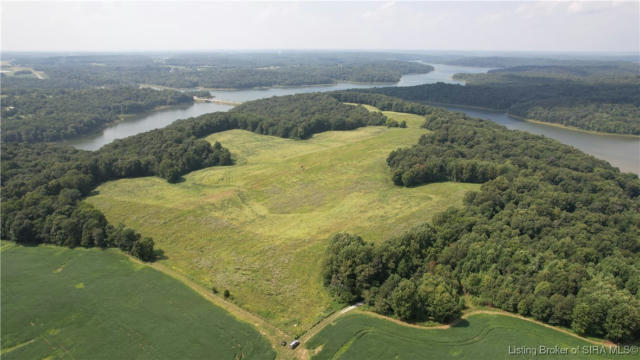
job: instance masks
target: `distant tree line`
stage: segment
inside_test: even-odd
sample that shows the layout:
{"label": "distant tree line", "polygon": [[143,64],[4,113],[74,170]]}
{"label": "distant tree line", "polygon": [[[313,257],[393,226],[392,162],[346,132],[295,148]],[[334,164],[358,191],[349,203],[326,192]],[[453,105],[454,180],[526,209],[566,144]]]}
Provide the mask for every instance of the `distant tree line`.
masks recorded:
{"label": "distant tree line", "polygon": [[496,68],[488,72],[531,72],[564,75],[569,75],[582,77],[602,75],[607,76],[635,76],[639,74],[640,70],[637,65],[636,59],[632,56],[628,56],[626,60],[572,59],[517,57],[493,56],[484,57],[480,56],[462,57],[461,58],[444,60],[446,64],[476,67]]}
{"label": "distant tree line", "polygon": [[258,87],[287,86],[295,86],[321,84],[331,84],[341,81],[346,81],[368,83],[389,83],[399,81],[402,75],[413,73],[426,73],[432,71],[433,67],[418,63],[395,61],[382,61],[378,62],[337,65],[302,65],[279,67],[218,69],[219,68],[187,68],[173,69],[169,71],[156,71],[150,76],[146,74],[137,74],[139,82],[145,82],[172,87],[189,88],[195,87],[244,89]]}
{"label": "distant tree line", "polygon": [[233,108],[230,113],[240,113],[254,115],[246,124],[239,123],[239,127],[262,134],[299,139],[305,139],[315,133],[331,130],[349,130],[364,126],[388,125],[398,127],[399,123],[387,123],[387,118],[379,112],[371,112],[362,107],[356,107],[344,104],[332,97],[321,93],[313,93],[278,97],[248,102]]}
{"label": "distant tree line", "polygon": [[426,73],[433,70],[432,66],[416,62],[403,60],[387,60],[388,56],[370,59],[336,58],[319,61],[310,56],[299,58],[299,62],[289,61],[257,61],[230,63],[222,59],[200,65],[200,61],[185,59],[162,62],[126,58],[121,61],[110,62],[108,57],[84,58],[80,57],[43,59],[26,58],[19,60],[47,74],[48,79],[23,78],[11,76],[2,76],[3,87],[12,88],[70,88],[136,86],[143,84],[150,84],[178,88],[223,88],[244,89],[258,87],[289,86],[328,84],[339,82],[387,83],[399,81],[402,75],[413,73]]}
{"label": "distant tree line", "polygon": [[30,70],[17,70],[19,71],[15,71],[14,74],[15,75],[19,76],[20,75],[33,75],[32,71]]}
{"label": "distant tree line", "polygon": [[[431,131],[414,146],[393,151],[387,161],[392,172],[392,180],[399,186],[412,186],[437,181],[483,182],[480,190],[466,193],[462,209],[453,208],[435,215],[429,224],[420,225],[405,234],[374,246],[353,235],[340,234],[333,237],[327,250],[323,274],[325,283],[334,295],[347,302],[363,299],[376,311],[415,321],[426,319],[448,321],[460,315],[461,296],[468,293],[476,304],[492,306],[552,324],[570,327],[579,334],[605,337],[614,341],[632,341],[640,338],[640,181],[636,175],[622,173],[607,163],[551,139],[505,128],[489,121],[470,118],[461,113],[444,112],[425,105],[404,104],[402,100],[386,98],[388,106],[410,108],[416,105],[418,114],[426,114],[424,127]],[[359,101],[372,105],[381,104],[385,100],[376,94],[360,94]]]}
{"label": "distant tree line", "polygon": [[604,80],[605,78],[614,79],[621,79],[625,77],[636,78],[640,75],[640,70],[637,63],[629,62],[605,62],[599,63],[584,63],[545,65],[523,65],[489,70],[488,72],[491,76],[499,73],[525,75],[563,79],[591,78],[595,80]]}
{"label": "distant tree line", "polygon": [[7,142],[49,142],[78,136],[102,129],[107,124],[118,120],[120,115],[136,114],[151,110],[156,107],[166,105],[192,104],[193,95],[169,90],[158,91],[150,89],[142,89],[130,87],[121,87],[110,89],[80,89],[22,90],[3,87],[2,112],[2,141]]}
{"label": "distant tree line", "polygon": [[549,80],[544,78],[534,77],[532,81],[523,81],[522,77],[509,82],[505,81],[477,84],[471,83],[465,86],[440,83],[406,87],[392,87],[372,89],[368,91],[412,101],[482,107],[501,110],[520,117],[576,127],[587,130],[624,134],[640,135],[640,81],[606,82],[586,82]]}

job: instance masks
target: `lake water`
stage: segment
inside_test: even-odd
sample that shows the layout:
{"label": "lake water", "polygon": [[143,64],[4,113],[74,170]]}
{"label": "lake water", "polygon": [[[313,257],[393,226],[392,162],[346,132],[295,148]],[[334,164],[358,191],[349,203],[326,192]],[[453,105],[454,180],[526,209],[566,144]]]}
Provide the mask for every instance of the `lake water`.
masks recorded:
{"label": "lake water", "polygon": [[[575,147],[587,153],[608,161],[624,171],[640,174],[640,139],[617,136],[597,135],[512,119],[503,113],[457,108],[448,109],[464,112],[471,116],[492,120],[509,128],[544,135]],[[227,111],[233,106],[211,103],[195,103],[184,108],[174,108],[145,115],[125,121],[105,129],[102,133],[79,138],[64,142],[77,148],[87,150],[95,150],[115,140],[151,130],[164,127],[179,119],[187,118],[218,111]],[[321,92],[359,88],[369,88],[383,85],[370,85],[347,83],[299,87],[284,87],[242,90],[215,90],[210,93],[218,99],[241,102],[271,97],[313,92]],[[391,86],[410,86],[440,82],[461,84],[462,82],[451,79],[455,73],[486,73],[490,68],[483,68],[433,64],[435,70],[426,74],[411,74],[403,76],[400,81]]]}
{"label": "lake water", "polygon": [[173,108],[166,110],[154,112],[138,117],[126,120],[105,129],[99,134],[88,135],[65,141],[64,143],[79,149],[94,151],[115,140],[131,136],[140,133],[167,126],[177,120],[186,118],[199,116],[203,114],[219,111],[228,111],[233,106],[211,103],[195,103],[184,107]]}
{"label": "lake water", "polygon": [[640,138],[611,135],[598,135],[590,133],[570,130],[562,128],[541,124],[523,121],[512,118],[503,113],[486,111],[474,110],[452,107],[446,108],[453,111],[460,111],[477,118],[489,119],[510,129],[526,131],[532,133],[546,136],[579,149],[586,153],[605,160],[624,171],[640,174]]}
{"label": "lake water", "polygon": [[[404,75],[398,83],[386,85],[372,85],[348,83],[339,83],[331,85],[306,86],[302,87],[279,87],[259,89],[237,90],[215,90],[210,93],[218,99],[236,102],[242,102],[271,97],[314,92],[322,92],[360,88],[369,88],[377,86],[410,86],[438,82],[461,83],[450,78],[456,73],[484,73],[490,68],[484,68],[444,65],[434,65],[435,70],[425,74],[412,74]],[[175,108],[151,113],[124,121],[104,129],[102,133],[85,136],[63,142],[79,149],[94,151],[115,140],[151,130],[164,127],[179,119],[195,117],[203,114],[220,111],[228,111],[232,106],[213,103],[195,103],[184,108]]]}

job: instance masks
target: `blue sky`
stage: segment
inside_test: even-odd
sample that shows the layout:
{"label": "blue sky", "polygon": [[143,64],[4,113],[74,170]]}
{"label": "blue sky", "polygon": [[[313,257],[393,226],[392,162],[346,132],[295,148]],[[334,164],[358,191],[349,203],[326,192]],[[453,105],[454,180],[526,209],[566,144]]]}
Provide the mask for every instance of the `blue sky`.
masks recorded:
{"label": "blue sky", "polygon": [[1,50],[6,51],[121,51],[176,50],[263,49],[395,49],[514,51],[579,51],[638,52],[640,45],[640,1],[552,1],[536,2],[514,1],[491,2],[486,1],[446,2],[427,1],[417,2],[400,1],[382,2],[174,2],[15,2],[3,1],[0,6],[1,16]]}

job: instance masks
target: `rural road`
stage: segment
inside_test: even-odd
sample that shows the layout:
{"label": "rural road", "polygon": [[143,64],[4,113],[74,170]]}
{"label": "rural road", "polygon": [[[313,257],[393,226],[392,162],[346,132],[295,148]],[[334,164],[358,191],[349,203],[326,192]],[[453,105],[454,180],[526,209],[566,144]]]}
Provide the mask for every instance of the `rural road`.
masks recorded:
{"label": "rural road", "polygon": [[300,341],[303,346],[308,340],[309,340],[323,329],[334,321],[339,317],[354,309],[364,304],[361,302],[354,305],[349,306],[335,312],[326,318],[322,320],[315,325],[311,328],[301,337]]}

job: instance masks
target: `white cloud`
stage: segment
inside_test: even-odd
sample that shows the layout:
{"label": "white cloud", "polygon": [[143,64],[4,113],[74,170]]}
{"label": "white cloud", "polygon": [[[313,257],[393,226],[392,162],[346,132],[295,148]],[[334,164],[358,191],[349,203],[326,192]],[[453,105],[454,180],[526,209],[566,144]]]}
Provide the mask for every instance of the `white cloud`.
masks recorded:
{"label": "white cloud", "polygon": [[11,50],[161,50],[278,48],[383,49],[442,49],[560,51],[564,50],[613,51],[638,51],[639,41],[638,18],[639,2],[570,2],[564,1],[508,2],[469,1],[465,2],[251,2],[173,2],[23,3],[2,1],[0,5],[2,50]]}

